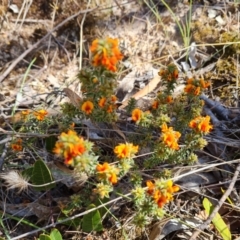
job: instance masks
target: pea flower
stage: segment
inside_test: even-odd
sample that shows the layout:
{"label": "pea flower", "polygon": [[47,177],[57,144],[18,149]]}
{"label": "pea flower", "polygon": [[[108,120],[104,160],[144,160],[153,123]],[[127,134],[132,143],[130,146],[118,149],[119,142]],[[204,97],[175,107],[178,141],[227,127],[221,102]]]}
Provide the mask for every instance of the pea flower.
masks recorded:
{"label": "pea flower", "polygon": [[43,121],[45,117],[48,113],[46,110],[42,109],[37,111],[36,112],[35,110],[34,115],[38,121]]}
{"label": "pea flower", "polygon": [[210,123],[210,116],[205,116],[207,117],[198,116],[200,117],[197,117],[191,121],[190,120],[189,127],[191,128],[198,132],[202,132],[200,133],[206,134],[210,132],[210,131],[213,127]]}
{"label": "pea flower", "polygon": [[94,106],[92,102],[90,101],[85,101],[82,105],[81,110],[87,114],[88,115],[92,113]]}

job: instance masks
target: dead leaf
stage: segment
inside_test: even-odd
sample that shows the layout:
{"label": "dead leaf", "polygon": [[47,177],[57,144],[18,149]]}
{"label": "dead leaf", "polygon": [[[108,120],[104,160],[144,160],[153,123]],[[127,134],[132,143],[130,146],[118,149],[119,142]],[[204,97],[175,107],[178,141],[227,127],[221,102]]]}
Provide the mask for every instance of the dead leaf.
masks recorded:
{"label": "dead leaf", "polygon": [[[132,96],[132,98],[136,99],[137,100],[145,96],[154,90],[157,86],[161,80],[161,79],[158,75],[156,76],[149,82],[147,86],[146,86],[142,89]],[[126,100],[125,100],[119,108],[120,110],[125,108],[128,104],[129,99],[128,99]]]}
{"label": "dead leaf", "polygon": [[68,88],[64,88],[63,90],[67,96],[70,100],[71,103],[77,108],[79,107],[80,103],[82,100],[80,96],[76,93],[72,91],[72,90]]}

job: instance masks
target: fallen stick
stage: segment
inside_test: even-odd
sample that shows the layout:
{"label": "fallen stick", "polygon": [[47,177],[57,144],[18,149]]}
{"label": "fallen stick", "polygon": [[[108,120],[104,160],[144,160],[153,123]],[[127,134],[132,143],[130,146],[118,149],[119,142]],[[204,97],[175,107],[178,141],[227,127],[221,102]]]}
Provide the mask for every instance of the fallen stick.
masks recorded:
{"label": "fallen stick", "polygon": [[78,16],[78,15],[87,13],[93,11],[97,9],[97,6],[96,8],[84,10],[82,10],[71,16],[67,18],[56,26],[43,37],[37,42],[36,43],[32,45],[32,47],[28,49],[24,52],[10,64],[10,65],[0,77],[0,83],[3,81],[14,68],[23,58],[33,50],[38,47],[39,44],[46,39],[55,31],[69,21],[73,19]]}
{"label": "fallen stick", "polygon": [[220,200],[208,218],[204,223],[199,226],[197,230],[195,230],[190,239],[190,240],[194,240],[197,239],[197,238],[200,233],[200,231],[202,231],[206,228],[207,228],[209,224],[210,224],[212,220],[215,216],[221,207],[232,191],[235,184],[240,171],[240,164],[238,164],[238,165],[235,172],[231,182],[228,188],[221,198]]}

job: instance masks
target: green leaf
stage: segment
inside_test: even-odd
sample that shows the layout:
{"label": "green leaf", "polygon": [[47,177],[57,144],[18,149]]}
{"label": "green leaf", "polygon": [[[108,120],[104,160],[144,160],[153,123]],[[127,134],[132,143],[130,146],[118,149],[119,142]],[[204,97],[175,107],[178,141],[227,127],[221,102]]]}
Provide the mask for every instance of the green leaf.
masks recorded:
{"label": "green leaf", "polygon": [[[33,169],[32,176],[30,180],[31,180],[33,184],[37,185],[41,185],[49,183],[53,181],[53,178],[51,173],[49,169],[46,165],[42,160],[39,160],[35,162]],[[43,187],[35,187],[35,190],[39,191],[51,189],[51,188],[55,187],[56,184],[54,183],[51,184]]]}
{"label": "green leaf", "polygon": [[22,175],[30,178],[30,180],[33,174],[33,171],[34,167],[30,167],[22,171]]}
{"label": "green leaf", "polygon": [[60,232],[56,229],[53,229],[50,234],[51,240],[62,240],[62,236]]}
{"label": "green leaf", "polygon": [[45,234],[42,234],[39,236],[39,240],[51,240],[51,237],[50,236]]}
{"label": "green leaf", "polygon": [[[231,233],[229,229],[222,218],[218,212],[213,219],[212,222],[217,230],[220,234],[224,240],[231,240],[232,238]],[[203,203],[203,205],[208,215],[210,215],[212,212],[214,208],[214,207],[210,201],[206,198],[204,198]]]}
{"label": "green leaf", "polygon": [[[89,213],[85,215],[84,215],[82,223],[82,230],[85,232],[98,231],[102,231],[103,229],[102,222],[100,214],[98,210],[94,210],[94,211]],[[95,205],[94,204],[90,204],[88,208],[89,209],[91,209],[95,207]]]}
{"label": "green leaf", "polygon": [[[81,223],[81,219],[79,218],[77,218],[72,220],[66,221],[63,223],[62,224],[70,227],[76,229],[78,229]],[[59,217],[58,219],[59,221],[64,220],[67,218],[65,217]]]}
{"label": "green leaf", "polygon": [[52,152],[52,151],[55,146],[57,140],[56,136],[50,136],[45,139],[46,147],[47,151]]}

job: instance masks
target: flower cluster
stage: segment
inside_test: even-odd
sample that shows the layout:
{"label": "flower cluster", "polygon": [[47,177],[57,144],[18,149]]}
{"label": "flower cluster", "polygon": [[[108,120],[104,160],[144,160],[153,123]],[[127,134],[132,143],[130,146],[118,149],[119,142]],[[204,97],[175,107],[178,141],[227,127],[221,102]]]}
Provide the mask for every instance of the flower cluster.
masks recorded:
{"label": "flower cluster", "polygon": [[19,138],[17,139],[12,143],[11,142],[11,146],[12,150],[17,151],[15,152],[22,151],[23,147],[22,146],[22,139]]}
{"label": "flower cluster", "polygon": [[25,121],[26,121],[28,116],[29,116],[30,112],[30,110],[26,109],[28,110],[25,110],[21,111],[21,118]]}
{"label": "flower cluster", "polygon": [[98,164],[96,168],[98,176],[99,179],[101,180],[108,181],[113,184],[116,184],[117,182],[117,175],[119,172],[119,171],[115,166],[109,165],[110,164],[106,162],[102,164]]}
{"label": "flower cluster", "polygon": [[192,94],[196,96],[200,95],[200,94],[203,90],[204,89],[208,88],[210,86],[210,82],[204,81],[203,79],[197,80],[193,78],[191,78],[187,80],[187,84],[184,90],[187,93]]}
{"label": "flower cluster", "polygon": [[166,96],[162,95],[160,96],[159,94],[159,99],[153,101],[151,108],[154,110],[157,110],[159,108],[160,104],[170,104],[174,102],[173,97],[170,95]]}
{"label": "flower cluster", "polygon": [[97,183],[95,190],[94,188],[94,192],[98,194],[100,198],[109,197],[109,194],[113,189],[112,185],[117,183],[119,177],[123,177],[129,170],[133,165],[134,164],[133,159],[133,158],[138,151],[138,146],[134,146],[134,145],[130,143],[125,143],[127,144],[120,144],[115,147],[114,150],[115,155],[120,159],[119,164],[116,166],[108,164],[110,163],[105,162],[102,164],[98,164],[96,167],[97,175],[98,179],[101,181],[98,185]]}
{"label": "flower cluster", "polygon": [[164,123],[161,128],[162,132],[162,134],[161,138],[164,144],[168,146],[170,148],[174,150],[178,150],[179,148],[178,141],[181,136],[180,132],[174,131],[172,127],[168,127],[166,123]]}
{"label": "flower cluster", "polygon": [[139,147],[134,145],[131,143],[127,143],[123,144],[123,143],[118,145],[114,148],[114,152],[117,157],[118,158],[120,159],[119,166],[120,164],[119,168],[121,168],[122,172],[121,172],[123,175],[127,173],[134,165],[134,161],[133,158],[134,158],[136,153],[138,152],[139,148]]}
{"label": "flower cluster", "polygon": [[189,123],[189,127],[193,129],[198,133],[201,133],[206,134],[210,132],[210,131],[213,127],[210,123],[210,117],[208,116],[204,117],[200,116],[194,119]]}
{"label": "flower cluster", "polygon": [[116,105],[117,98],[115,95],[111,95],[108,97],[102,97],[98,100],[89,100],[83,101],[82,105],[81,106],[81,111],[87,115],[91,115],[89,116],[93,118],[97,118],[101,119],[101,121],[105,120],[106,121],[110,121],[114,119],[115,119]]}
{"label": "flower cluster", "polygon": [[27,109],[28,110],[25,110],[21,111],[21,116],[22,120],[26,121],[28,116],[32,115],[39,121],[43,121],[48,113],[47,111],[43,109],[37,110],[33,112],[31,112],[31,111]]}
{"label": "flower cluster", "polygon": [[179,187],[173,184],[172,180],[165,181],[163,180],[157,180],[154,182],[149,180],[149,181],[146,182],[147,188],[147,192],[152,198],[159,208],[163,208],[164,205],[170,201],[174,200],[173,199],[173,193],[174,193],[179,191]]}
{"label": "flower cluster", "polygon": [[98,105],[101,109],[103,109],[108,113],[112,113],[113,111],[116,107],[115,102],[116,104],[117,98],[115,95],[113,95],[109,98],[105,97],[103,97],[99,100]]}
{"label": "flower cluster", "polygon": [[87,174],[91,174],[95,172],[97,163],[98,156],[94,156],[96,155],[92,152],[93,144],[93,143],[83,139],[84,138],[78,136],[76,132],[72,130],[68,130],[67,134],[63,132],[59,137],[58,141],[56,142],[55,147],[53,150],[54,153],[64,158],[65,159],[64,164],[73,166],[75,171],[81,172],[85,172]]}
{"label": "flower cluster", "polygon": [[75,162],[73,162],[77,156],[82,155],[86,150],[86,149],[83,138],[78,137],[77,133],[74,131],[70,130],[66,133],[61,133],[60,137],[59,135],[59,140],[56,142],[55,147],[53,151],[56,154],[64,157],[66,166],[67,165],[71,165]]}
{"label": "flower cluster", "polygon": [[122,159],[131,158],[138,152],[138,146],[135,146],[131,143],[127,143],[125,144],[120,144],[114,148],[114,152],[118,158]]}
{"label": "flower cluster", "polygon": [[38,121],[43,121],[45,117],[48,113],[46,110],[42,109],[37,111],[36,112],[35,110],[34,115]]}
{"label": "flower cluster", "polygon": [[178,78],[179,73],[178,70],[174,64],[169,64],[171,65],[168,65],[167,69],[161,69],[158,73],[158,75],[162,77],[165,80],[170,81],[168,82],[172,81],[176,81]]}
{"label": "flower cluster", "polygon": [[93,66],[100,66],[106,68],[107,70],[115,72],[117,70],[116,66],[119,60],[121,60],[123,57],[118,47],[118,40],[116,39],[110,38],[108,38],[104,39],[95,39],[90,47],[90,51],[92,52],[93,56]]}

